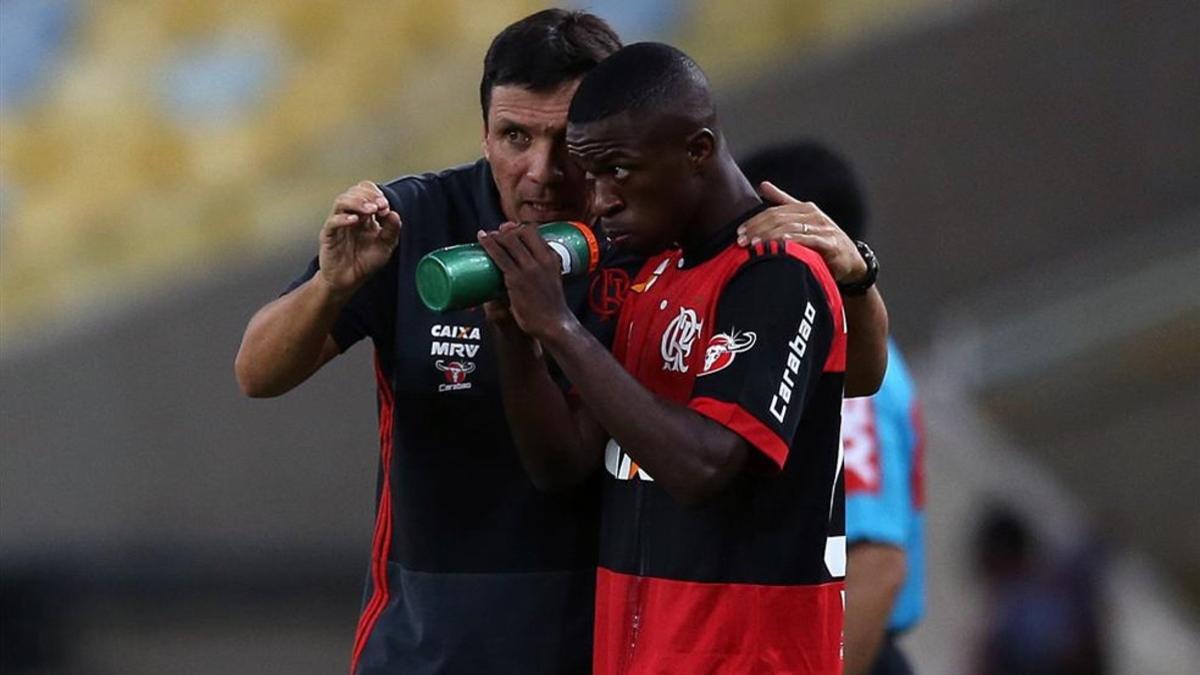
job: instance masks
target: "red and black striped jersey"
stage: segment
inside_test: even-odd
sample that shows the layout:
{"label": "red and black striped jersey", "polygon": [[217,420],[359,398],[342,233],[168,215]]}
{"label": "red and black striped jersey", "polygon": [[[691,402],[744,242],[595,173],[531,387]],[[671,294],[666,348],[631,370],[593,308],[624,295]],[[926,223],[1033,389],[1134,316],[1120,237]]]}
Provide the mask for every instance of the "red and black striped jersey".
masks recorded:
{"label": "red and black striped jersey", "polygon": [[840,673],[845,555],[844,508],[839,435],[846,348],[845,321],[838,289],[820,255],[795,243],[768,243],[744,249],[733,245],[734,231],[743,218],[724,229],[705,252],[670,251],[649,260],[638,274],[622,309],[614,343],[614,356],[647,388],[666,399],[683,404],[738,433],[757,451],[745,469],[725,491],[699,507],[680,505],[612,440],[606,449],[594,659],[596,673],[704,672],[737,673]]}

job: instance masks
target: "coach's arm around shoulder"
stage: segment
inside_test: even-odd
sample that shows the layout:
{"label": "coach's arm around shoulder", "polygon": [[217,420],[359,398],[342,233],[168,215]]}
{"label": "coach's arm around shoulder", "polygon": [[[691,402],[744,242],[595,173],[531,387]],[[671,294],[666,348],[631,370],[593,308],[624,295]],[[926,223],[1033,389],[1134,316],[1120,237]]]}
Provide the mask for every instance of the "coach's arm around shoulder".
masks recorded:
{"label": "coach's arm around shoulder", "polygon": [[319,271],[300,286],[262,307],[249,321],[234,364],[235,376],[243,393],[252,397],[271,397],[283,394],[300,384],[340,352],[330,333],[338,315],[357,289],[389,261],[399,239],[400,215],[391,209],[381,189],[373,183],[365,181],[339,195],[320,232]]}
{"label": "coach's arm around shoulder", "polygon": [[[773,206],[757,214],[739,228],[739,245],[750,245],[760,240],[793,240],[817,252],[824,260],[838,285],[854,285],[868,276],[869,267],[853,240],[827,215],[814,203],[797,200],[770,182],[764,182],[758,187],[763,198]],[[887,310],[880,292],[874,285],[859,295],[842,294],[847,326],[847,367],[845,377],[845,397],[871,396],[879,390],[887,367],[889,323]]]}

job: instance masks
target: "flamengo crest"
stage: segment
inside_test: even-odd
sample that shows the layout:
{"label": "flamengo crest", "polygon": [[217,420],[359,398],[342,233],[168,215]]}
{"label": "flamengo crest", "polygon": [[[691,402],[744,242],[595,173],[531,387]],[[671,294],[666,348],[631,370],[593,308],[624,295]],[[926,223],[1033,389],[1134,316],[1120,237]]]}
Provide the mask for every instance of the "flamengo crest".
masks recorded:
{"label": "flamengo crest", "polygon": [[694,310],[681,307],[678,314],[669,324],[663,334],[661,342],[661,354],[663,361],[663,369],[667,371],[685,373],[689,370],[685,360],[691,355],[694,341],[700,333],[703,322],[699,320]]}

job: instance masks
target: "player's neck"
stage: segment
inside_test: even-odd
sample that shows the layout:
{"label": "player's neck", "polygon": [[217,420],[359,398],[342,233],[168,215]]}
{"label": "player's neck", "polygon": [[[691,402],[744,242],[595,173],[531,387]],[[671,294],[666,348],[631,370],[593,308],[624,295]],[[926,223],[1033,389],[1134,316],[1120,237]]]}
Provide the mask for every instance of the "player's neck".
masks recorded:
{"label": "player's neck", "polygon": [[710,185],[697,205],[694,215],[681,237],[680,243],[685,250],[696,250],[715,237],[727,225],[760,203],[761,199],[733,161],[721,164]]}

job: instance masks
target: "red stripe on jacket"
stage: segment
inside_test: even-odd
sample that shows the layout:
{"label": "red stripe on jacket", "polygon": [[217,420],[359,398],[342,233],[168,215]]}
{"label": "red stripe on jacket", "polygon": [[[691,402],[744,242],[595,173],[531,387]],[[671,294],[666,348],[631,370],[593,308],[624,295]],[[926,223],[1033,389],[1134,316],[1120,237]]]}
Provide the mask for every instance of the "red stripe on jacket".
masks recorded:
{"label": "red stripe on jacket", "polygon": [[392,537],[392,520],[390,474],[393,445],[393,395],[390,384],[381,366],[378,351],[375,356],[375,365],[379,410],[380,464],[383,478],[378,504],[373,539],[371,567],[372,595],[360,616],[356,631],[350,670],[352,674],[357,671],[362,652],[379,618],[389,601],[389,590],[387,565]]}

